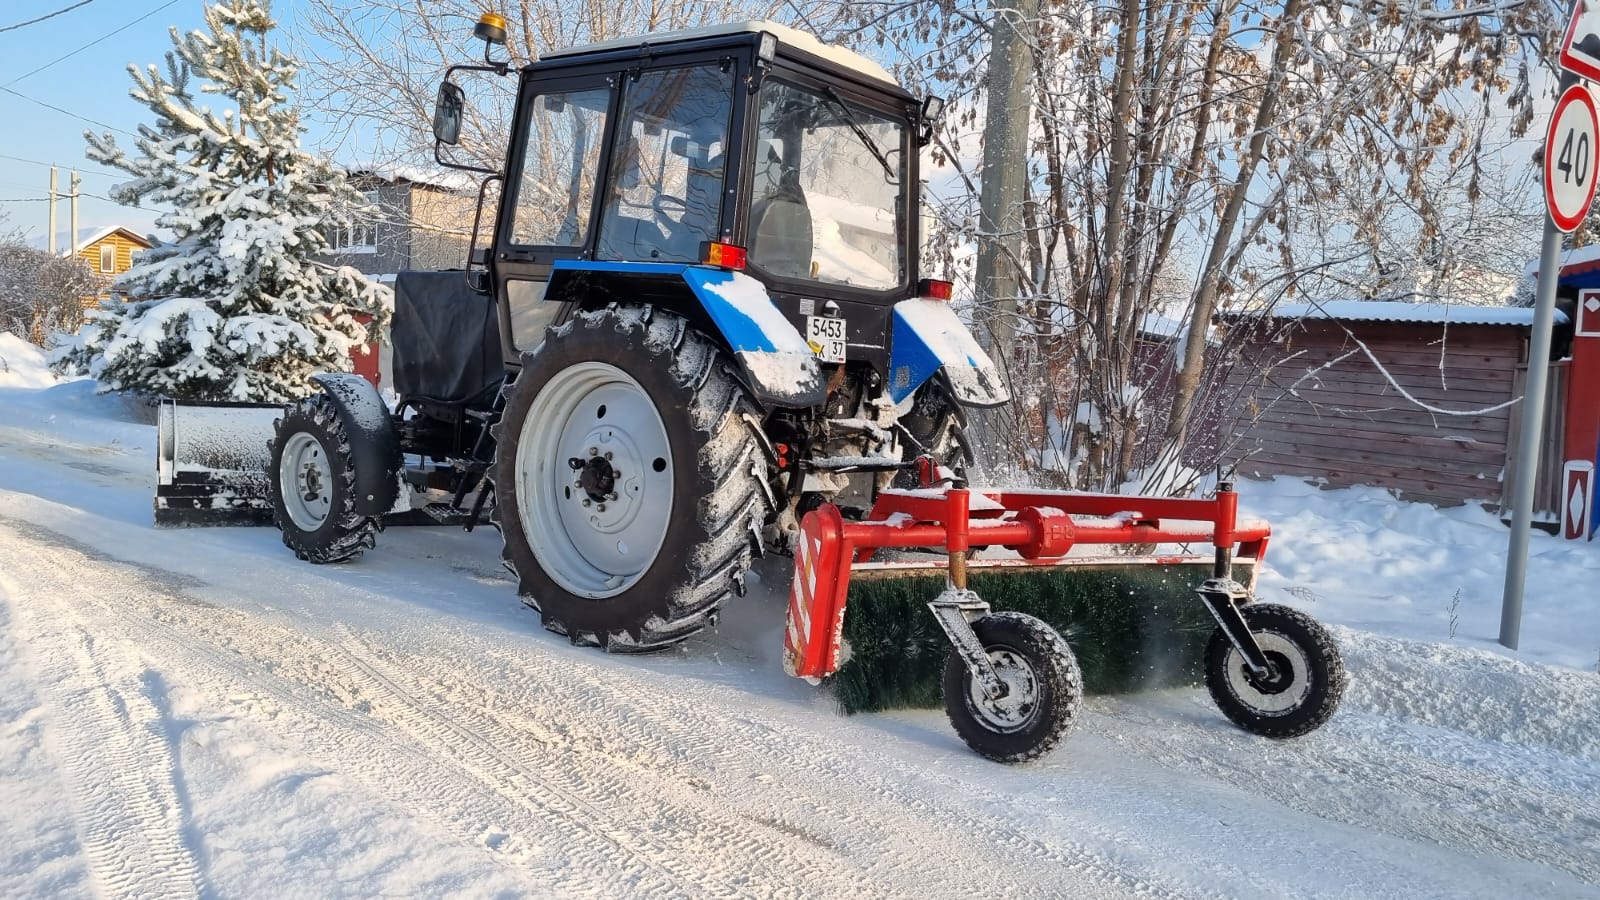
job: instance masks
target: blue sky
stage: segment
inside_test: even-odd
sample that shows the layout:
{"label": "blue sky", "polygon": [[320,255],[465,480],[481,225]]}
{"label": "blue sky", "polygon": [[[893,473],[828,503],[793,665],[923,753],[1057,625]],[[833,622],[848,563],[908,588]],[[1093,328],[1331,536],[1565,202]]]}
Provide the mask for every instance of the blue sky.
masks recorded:
{"label": "blue sky", "polygon": [[[123,225],[143,234],[152,229],[157,210],[122,207],[100,197],[127,176],[85,158],[84,129],[105,130],[85,118],[131,133],[153,115],[126,95],[131,83],[126,70],[127,63],[161,63],[171,44],[168,29],[174,25],[185,31],[203,27],[202,0],[92,0],[86,5],[43,22],[0,33],[0,199],[0,232],[16,229],[41,236],[47,231],[49,163],[61,166],[57,185],[65,191],[71,167],[77,166],[82,178],[79,212],[81,229]],[[6,0],[0,3],[0,29],[69,7],[81,0]],[[298,0],[274,0],[272,10],[279,23],[276,44],[291,53],[300,39],[295,27]],[[68,203],[58,205],[58,232],[67,231]],[[120,144],[131,146],[130,136],[116,132]],[[307,146],[315,144],[315,133],[307,134]]]}

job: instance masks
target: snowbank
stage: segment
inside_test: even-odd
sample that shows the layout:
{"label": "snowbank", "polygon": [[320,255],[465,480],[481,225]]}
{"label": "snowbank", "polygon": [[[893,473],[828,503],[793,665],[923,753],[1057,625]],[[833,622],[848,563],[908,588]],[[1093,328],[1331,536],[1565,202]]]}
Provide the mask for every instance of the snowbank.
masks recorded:
{"label": "snowbank", "polygon": [[48,387],[57,384],[59,380],[48,368],[46,351],[17,337],[9,332],[0,332],[0,388],[14,388],[35,389]]}
{"label": "snowbank", "polygon": [[[1264,482],[1244,480],[1239,483],[1241,515],[1265,517],[1274,528],[1260,590],[1264,599],[1297,603],[1324,621],[1406,639],[1453,644],[1509,654],[1497,641],[1509,531],[1495,515],[1475,505],[1446,509],[1396,500],[1380,488],[1360,487],[1329,491],[1293,478],[1280,478]],[[1531,540],[1519,659],[1594,671],[1600,663],[1600,616],[1596,616],[1596,596],[1600,594],[1600,543],[1568,542],[1536,531]]]}

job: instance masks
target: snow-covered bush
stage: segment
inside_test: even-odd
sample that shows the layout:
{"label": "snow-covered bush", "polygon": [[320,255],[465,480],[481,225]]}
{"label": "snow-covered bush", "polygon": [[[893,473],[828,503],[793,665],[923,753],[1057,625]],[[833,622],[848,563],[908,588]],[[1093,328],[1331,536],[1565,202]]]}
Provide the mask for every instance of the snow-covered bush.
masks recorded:
{"label": "snow-covered bush", "polygon": [[82,323],[84,298],[94,296],[104,291],[104,279],[92,272],[80,258],[55,255],[27,246],[19,238],[0,236],[0,329],[32,342],[41,343],[50,333],[75,329]]}
{"label": "snow-covered bush", "polygon": [[[209,32],[171,33],[175,49],[167,54],[165,76],[155,67],[128,66],[135,84],[129,94],[156,113],[155,125],[140,125],[136,156],[117,146],[111,135],[86,134],[89,157],[130,173],[134,178],[111,191],[118,202],[172,204],[156,223],[176,235],[176,243],[153,249],[116,284],[132,300],[104,304],[54,358],[58,371],[94,376],[106,390],[137,390],[183,398],[277,402],[308,393],[313,373],[350,370],[349,352],[386,321],[393,294],[352,269],[330,267],[312,258],[328,246],[324,235],[364,208],[362,197],[330,162],[300,149],[300,116],[288,99],[299,64],[265,43],[274,23],[263,0],[221,0],[204,11]],[[227,102],[219,113],[191,91],[191,76],[201,83],[199,92]]]}

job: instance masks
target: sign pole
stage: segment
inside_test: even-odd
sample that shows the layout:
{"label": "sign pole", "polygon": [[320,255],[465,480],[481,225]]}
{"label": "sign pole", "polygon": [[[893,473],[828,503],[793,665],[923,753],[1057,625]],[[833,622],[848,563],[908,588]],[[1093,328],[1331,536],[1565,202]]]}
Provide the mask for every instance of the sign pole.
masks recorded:
{"label": "sign pole", "polygon": [[1514,510],[1507,560],[1499,643],[1513,650],[1518,648],[1534,497],[1544,422],[1557,281],[1559,274],[1562,233],[1547,216],[1541,250],[1534,321],[1532,329],[1517,455],[1518,465],[1512,490]]}
{"label": "sign pole", "polygon": [[[1513,516],[1507,559],[1499,643],[1513,650],[1518,649],[1526,576],[1526,568],[1545,414],[1555,303],[1560,271],[1561,240],[1565,231],[1573,230],[1559,226],[1556,219],[1558,205],[1552,185],[1553,144],[1557,141],[1559,110],[1548,133],[1544,161],[1547,208],[1537,281],[1534,321],[1530,341],[1528,375],[1522,400],[1521,432],[1518,438],[1518,465],[1512,486]],[[1564,68],[1557,95],[1565,98],[1568,90],[1579,83],[1578,75]],[[1565,41],[1573,42],[1585,0],[1575,0],[1571,23]],[[1588,165],[1590,182],[1600,148],[1591,147]],[[1580,216],[1586,213],[1594,192],[1591,182]]]}

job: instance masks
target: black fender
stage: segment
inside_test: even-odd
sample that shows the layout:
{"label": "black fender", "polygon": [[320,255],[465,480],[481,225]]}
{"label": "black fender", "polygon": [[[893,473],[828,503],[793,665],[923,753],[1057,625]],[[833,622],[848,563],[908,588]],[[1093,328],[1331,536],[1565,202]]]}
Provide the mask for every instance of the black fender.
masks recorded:
{"label": "black fender", "polygon": [[355,513],[370,516],[382,516],[393,508],[397,500],[402,459],[399,435],[388,409],[375,387],[365,379],[355,374],[318,374],[312,377],[334,404],[348,435],[355,476],[353,489]]}

